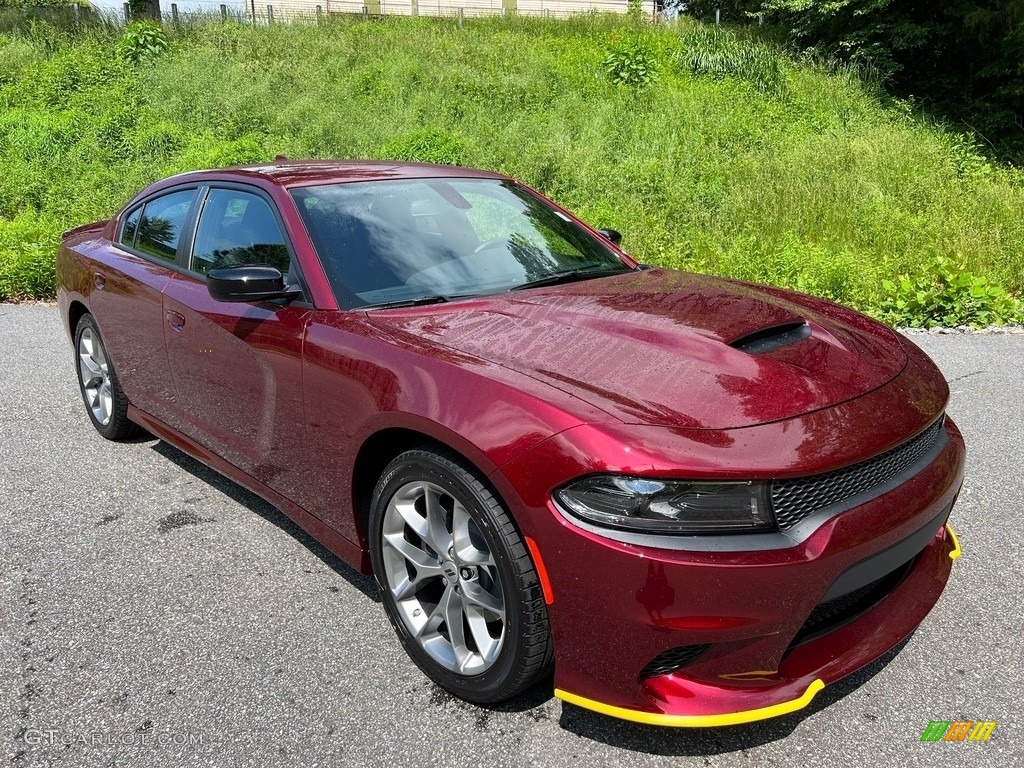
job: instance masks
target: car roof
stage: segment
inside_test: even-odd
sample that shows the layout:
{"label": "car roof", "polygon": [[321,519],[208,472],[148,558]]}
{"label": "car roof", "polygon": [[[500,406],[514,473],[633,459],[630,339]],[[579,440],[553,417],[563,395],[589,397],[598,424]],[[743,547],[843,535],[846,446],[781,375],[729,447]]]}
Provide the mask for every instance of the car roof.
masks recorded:
{"label": "car roof", "polygon": [[240,179],[265,178],[285,188],[337,183],[400,179],[433,178],[450,178],[457,177],[507,179],[504,175],[484,170],[454,166],[394,161],[327,160],[294,161],[279,159],[272,164],[240,166],[214,170],[192,171],[172,177],[175,181],[194,181],[206,179]]}

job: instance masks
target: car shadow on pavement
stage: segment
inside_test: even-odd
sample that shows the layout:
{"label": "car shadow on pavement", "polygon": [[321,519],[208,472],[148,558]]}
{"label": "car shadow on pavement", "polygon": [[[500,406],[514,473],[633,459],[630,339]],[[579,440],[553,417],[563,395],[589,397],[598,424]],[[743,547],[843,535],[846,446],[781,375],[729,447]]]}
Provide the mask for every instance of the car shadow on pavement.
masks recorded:
{"label": "car shadow on pavement", "polygon": [[290,535],[370,600],[379,603],[380,599],[377,585],[373,577],[361,574],[327,549],[277,508],[259,496],[164,441],[158,439],[152,446],[153,450],[199,480],[209,485]]}
{"label": "car shadow on pavement", "polygon": [[578,735],[620,748],[664,756],[706,756],[746,750],[788,737],[802,722],[847,696],[881,671],[902,651],[910,638],[906,638],[879,659],[853,674],[824,688],[805,709],[780,717],[741,725],[706,728],[677,728],[642,725],[601,715],[563,702],[560,724],[563,728]]}

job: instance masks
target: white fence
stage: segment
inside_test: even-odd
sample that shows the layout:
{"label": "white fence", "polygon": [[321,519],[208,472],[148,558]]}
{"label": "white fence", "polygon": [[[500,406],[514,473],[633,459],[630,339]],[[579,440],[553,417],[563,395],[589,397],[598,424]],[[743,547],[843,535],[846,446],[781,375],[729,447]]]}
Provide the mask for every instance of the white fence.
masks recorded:
{"label": "white fence", "polygon": [[[627,13],[629,0],[270,0],[176,0],[169,2],[161,0],[161,13],[168,20],[200,14],[269,23],[339,14],[374,16],[384,15],[469,17],[515,13],[524,15],[562,17],[591,12]],[[128,17],[127,3],[122,0],[92,0],[91,7],[108,17]],[[660,0],[642,0],[641,9],[649,19],[661,8]]]}

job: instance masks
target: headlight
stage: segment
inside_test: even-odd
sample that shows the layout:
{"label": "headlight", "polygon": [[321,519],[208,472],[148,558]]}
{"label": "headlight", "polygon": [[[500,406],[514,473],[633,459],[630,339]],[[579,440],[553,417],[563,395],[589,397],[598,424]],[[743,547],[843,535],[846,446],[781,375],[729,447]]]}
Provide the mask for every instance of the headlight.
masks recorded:
{"label": "headlight", "polygon": [[768,498],[767,484],[758,482],[698,482],[659,480],[618,475],[604,475],[584,478],[556,491],[555,498],[569,512],[586,521],[612,527],[651,532],[684,534],[750,532],[776,529]]}

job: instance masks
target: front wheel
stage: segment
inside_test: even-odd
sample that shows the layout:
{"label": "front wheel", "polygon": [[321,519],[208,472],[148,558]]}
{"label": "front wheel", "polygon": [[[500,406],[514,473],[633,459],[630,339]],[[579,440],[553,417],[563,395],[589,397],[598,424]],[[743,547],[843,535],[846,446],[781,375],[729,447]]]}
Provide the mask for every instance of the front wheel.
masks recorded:
{"label": "front wheel", "polygon": [[547,614],[538,577],[526,548],[509,515],[473,469],[455,455],[420,448],[401,454],[388,466],[377,485],[371,505],[370,530],[371,559],[387,613],[410,657],[432,681],[463,699],[479,703],[494,703],[511,697],[533,684],[550,665],[551,645]]}
{"label": "front wheel", "polygon": [[125,439],[137,433],[140,429],[127,418],[128,400],[124,394],[99,332],[96,322],[92,315],[87,313],[82,316],[77,325],[75,337],[76,366],[81,392],[90,420],[101,435],[111,440]]}

